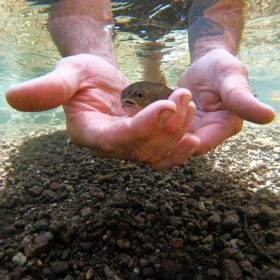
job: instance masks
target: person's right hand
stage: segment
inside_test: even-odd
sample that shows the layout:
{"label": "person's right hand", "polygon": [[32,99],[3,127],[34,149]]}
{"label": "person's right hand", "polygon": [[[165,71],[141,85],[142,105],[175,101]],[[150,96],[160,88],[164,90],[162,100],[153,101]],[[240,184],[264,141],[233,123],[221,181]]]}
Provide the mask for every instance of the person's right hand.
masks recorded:
{"label": "person's right hand", "polygon": [[6,97],[11,106],[22,111],[41,111],[63,105],[67,121],[67,127],[70,138],[73,143],[89,147],[94,154],[99,157],[112,157],[122,159],[127,159],[146,163],[157,169],[165,169],[182,164],[190,157],[199,145],[199,138],[186,132],[195,111],[195,107],[191,100],[191,93],[185,89],[176,89],[169,99],[156,102],[150,105],[132,117],[128,117],[121,107],[120,98],[120,93],[129,83],[128,79],[114,66],[103,59],[94,55],[82,54],[64,58],[58,63],[54,71],[43,76],[11,87],[8,91]]}
{"label": "person's right hand", "polygon": [[271,122],[275,116],[275,111],[269,106],[261,102],[255,98],[249,85],[246,66],[228,51],[224,49],[215,49],[192,61],[192,65],[185,71],[178,82],[178,86],[187,88],[192,92],[193,100],[197,108],[196,113],[188,130],[199,138],[200,144],[195,154],[204,154],[214,148],[233,135],[237,134],[241,129],[243,124],[243,120],[245,120],[261,124],[265,124]]}

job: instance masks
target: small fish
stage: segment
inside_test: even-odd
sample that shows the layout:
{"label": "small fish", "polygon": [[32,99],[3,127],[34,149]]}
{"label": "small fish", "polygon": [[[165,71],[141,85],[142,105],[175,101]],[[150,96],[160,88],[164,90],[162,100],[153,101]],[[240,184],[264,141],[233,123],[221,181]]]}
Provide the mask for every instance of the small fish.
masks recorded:
{"label": "small fish", "polygon": [[122,91],[121,96],[121,102],[123,110],[127,112],[131,116],[136,114],[139,111],[153,102],[164,99],[168,99],[171,94],[174,91],[161,82],[159,83],[144,81],[140,81],[130,85]]}

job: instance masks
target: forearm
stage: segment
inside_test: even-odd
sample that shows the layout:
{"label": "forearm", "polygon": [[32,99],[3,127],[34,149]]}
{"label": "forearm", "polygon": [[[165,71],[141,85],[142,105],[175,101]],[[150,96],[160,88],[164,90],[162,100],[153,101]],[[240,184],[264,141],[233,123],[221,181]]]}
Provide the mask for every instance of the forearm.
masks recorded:
{"label": "forearm", "polygon": [[62,56],[68,56],[82,53],[95,54],[105,59],[116,66],[117,62],[112,41],[112,28],[109,28],[113,22],[113,19],[111,9],[111,0],[64,0],[54,5],[54,6],[49,19],[49,31]]}
{"label": "forearm", "polygon": [[193,61],[210,51],[217,48],[224,48],[233,54],[237,53],[242,33],[244,22],[243,7],[244,9],[244,0],[194,0],[194,1],[189,13],[189,43],[191,59]]}

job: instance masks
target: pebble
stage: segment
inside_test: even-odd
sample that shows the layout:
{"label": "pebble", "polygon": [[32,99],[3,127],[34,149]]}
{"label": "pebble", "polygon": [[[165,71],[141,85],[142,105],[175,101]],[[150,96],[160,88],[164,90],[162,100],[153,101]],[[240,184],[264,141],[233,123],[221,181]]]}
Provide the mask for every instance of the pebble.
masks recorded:
{"label": "pebble", "polygon": [[144,208],[144,211],[148,214],[152,214],[156,212],[157,211],[157,207],[156,204],[147,203]]}
{"label": "pebble", "polygon": [[265,280],[279,280],[280,278],[280,269],[274,268],[267,270],[264,274],[263,272],[263,276],[262,279]]}
{"label": "pebble", "polygon": [[163,280],[180,279],[184,279],[182,278],[184,271],[184,265],[174,260],[166,259],[164,259],[160,264],[159,273],[158,271],[159,277],[157,278]]}
{"label": "pebble", "polygon": [[211,225],[215,226],[220,225],[221,221],[221,219],[220,215],[216,214],[213,215],[208,218],[208,222],[210,226]]}
{"label": "pebble", "polygon": [[32,257],[40,255],[40,254],[46,250],[49,244],[49,240],[48,239],[45,235],[41,234],[39,235],[29,235],[25,237],[22,241],[22,246],[24,250],[25,255],[28,257]]}
{"label": "pebble", "polygon": [[122,264],[124,265],[128,265],[131,260],[131,256],[127,254],[123,253],[120,253],[119,257],[121,261]]}
{"label": "pebble", "polygon": [[2,194],[2,198],[1,196],[1,192],[0,195],[0,208],[4,208],[9,209],[13,208],[16,204],[17,200],[15,196],[11,194],[7,194],[7,193]]}
{"label": "pebble", "polygon": [[65,187],[66,191],[68,191],[70,193],[74,193],[75,191],[74,187],[71,185],[66,185]]}
{"label": "pebble", "polygon": [[220,271],[216,268],[210,268],[207,270],[207,273],[212,279],[213,277],[217,279],[220,277]]}
{"label": "pebble", "polygon": [[279,240],[280,240],[280,234],[273,231],[268,231],[265,236],[265,239],[266,243],[272,244],[273,243]]}
{"label": "pebble", "polygon": [[80,211],[82,217],[88,217],[94,214],[94,210],[93,209],[88,207],[89,208],[85,208]]}
{"label": "pebble", "polygon": [[49,201],[55,201],[57,198],[56,192],[53,191],[49,189],[45,190],[44,189],[42,196],[43,194],[43,197]]}
{"label": "pebble", "polygon": [[16,264],[20,266],[24,265],[27,261],[27,257],[21,252],[18,252],[17,254],[13,256],[12,261]]}
{"label": "pebble", "polygon": [[225,258],[232,259],[236,261],[243,261],[245,258],[244,254],[239,250],[234,248],[225,248],[222,253],[223,257]]}
{"label": "pebble", "polygon": [[275,146],[275,145],[274,141],[270,138],[256,138],[253,143],[258,145],[259,146],[263,148],[266,148],[270,146]]}
{"label": "pebble", "polygon": [[268,206],[264,205],[260,208],[260,210],[258,216],[259,219],[261,223],[267,224],[268,223],[271,221],[274,221],[277,217],[277,215],[274,209]]}
{"label": "pebble", "polygon": [[146,278],[153,278],[155,274],[154,271],[153,267],[149,266],[148,267],[144,267],[142,271],[142,275]]}
{"label": "pebble", "polygon": [[130,249],[131,245],[129,240],[123,239],[119,239],[117,242],[117,246],[121,249],[126,250]]}
{"label": "pebble", "polygon": [[94,279],[94,278],[96,274],[95,270],[92,268],[91,268],[87,270],[85,278],[86,278],[86,280]]}
{"label": "pebble", "polygon": [[44,191],[44,187],[40,186],[34,186],[28,189],[29,194],[35,197],[39,196]]}
{"label": "pebble", "polygon": [[182,249],[184,246],[184,242],[182,238],[179,238],[176,237],[172,238],[169,242],[170,247],[174,249]]}
{"label": "pebble", "polygon": [[75,235],[77,228],[72,222],[68,222],[54,221],[50,226],[50,231],[54,234],[55,238],[56,238],[63,242],[68,243],[72,240]]}
{"label": "pebble", "polygon": [[182,224],[182,220],[181,217],[177,216],[171,216],[169,219],[169,224],[174,227],[178,228],[178,227],[182,226],[183,222]]}
{"label": "pebble", "polygon": [[114,280],[121,280],[121,279],[115,272],[115,271],[108,266],[106,265],[104,268],[104,273],[106,277],[106,279],[111,280],[111,279]]}
{"label": "pebble", "polygon": [[222,225],[225,230],[229,231],[238,226],[239,226],[240,219],[238,215],[236,213],[232,212],[228,213],[226,213],[222,223]]}
{"label": "pebble", "polygon": [[55,261],[51,264],[51,268],[54,273],[59,275],[62,274],[63,274],[68,271],[69,267],[68,263],[66,261],[62,261],[58,260],[56,261]]}
{"label": "pebble", "polygon": [[227,260],[227,259],[223,261],[222,265],[223,277],[222,279],[225,280],[237,280],[242,279],[242,272],[239,266],[236,262],[232,260]]}

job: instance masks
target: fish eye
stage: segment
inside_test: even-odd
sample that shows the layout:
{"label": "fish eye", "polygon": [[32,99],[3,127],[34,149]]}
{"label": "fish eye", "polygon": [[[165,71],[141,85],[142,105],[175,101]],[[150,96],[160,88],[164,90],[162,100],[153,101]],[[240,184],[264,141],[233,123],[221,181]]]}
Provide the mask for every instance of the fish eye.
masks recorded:
{"label": "fish eye", "polygon": [[137,97],[137,98],[142,99],[144,96],[145,95],[141,92],[137,92],[139,91],[135,92],[135,93]]}

